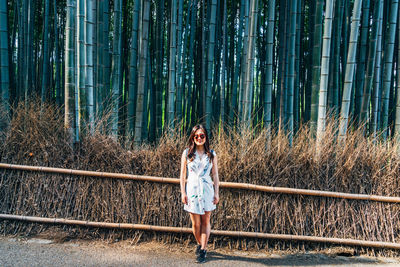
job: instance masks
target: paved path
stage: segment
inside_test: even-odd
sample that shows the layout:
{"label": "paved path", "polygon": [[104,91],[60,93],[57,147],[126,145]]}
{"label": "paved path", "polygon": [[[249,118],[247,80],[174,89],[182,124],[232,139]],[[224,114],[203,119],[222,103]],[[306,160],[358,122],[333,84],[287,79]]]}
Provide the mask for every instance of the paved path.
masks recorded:
{"label": "paved path", "polygon": [[[92,241],[76,240],[59,243],[51,240],[35,238],[25,239],[6,237],[0,237],[0,266],[169,266],[193,266],[195,258],[191,248],[174,245],[169,246],[154,242],[144,243],[133,245],[128,241],[117,242],[110,244],[104,241]],[[400,266],[400,259],[363,257],[348,257],[317,253],[305,253],[280,255],[254,251],[250,252],[218,249],[209,251],[207,261],[203,266],[321,266],[353,266]]]}

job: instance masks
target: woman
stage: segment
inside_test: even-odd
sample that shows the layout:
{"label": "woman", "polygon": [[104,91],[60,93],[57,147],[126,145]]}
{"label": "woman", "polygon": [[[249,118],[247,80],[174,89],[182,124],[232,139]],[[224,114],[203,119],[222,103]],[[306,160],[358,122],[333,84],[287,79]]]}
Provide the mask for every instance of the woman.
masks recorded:
{"label": "woman", "polygon": [[[188,146],[183,152],[181,160],[181,171],[180,175],[181,195],[185,210],[189,212],[192,223],[193,233],[198,244],[196,250],[197,262],[204,262],[206,255],[206,249],[211,229],[210,220],[211,211],[215,209],[219,201],[219,183],[217,159],[216,153],[210,149],[208,135],[206,130],[201,124],[195,126],[192,130],[188,142]],[[212,172],[213,182],[210,176]],[[186,184],[186,175],[188,177]]]}

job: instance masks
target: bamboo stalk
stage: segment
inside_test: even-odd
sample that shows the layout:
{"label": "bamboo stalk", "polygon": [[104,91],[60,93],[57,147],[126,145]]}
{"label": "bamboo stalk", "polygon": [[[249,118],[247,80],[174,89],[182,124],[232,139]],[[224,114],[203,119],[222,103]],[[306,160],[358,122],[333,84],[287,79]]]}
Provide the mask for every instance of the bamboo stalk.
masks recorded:
{"label": "bamboo stalk", "polygon": [[[258,185],[246,183],[224,182],[220,182],[220,187],[222,188],[241,189],[271,193],[283,194],[300,195],[323,197],[330,197],[335,198],[357,200],[374,201],[388,203],[400,203],[400,197],[393,197],[373,195],[336,192],[317,190],[302,189],[281,187],[277,187]],[[103,178],[120,179],[166,183],[178,184],[181,182],[176,178],[172,178],[151,176],[117,173],[103,172],[89,171],[69,169],[48,167],[33,166],[9,164],[5,163],[0,163],[0,169],[9,169],[25,171],[31,171],[51,173],[75,175],[78,176],[86,176]]]}
{"label": "bamboo stalk", "polygon": [[[380,248],[389,249],[400,249],[400,244],[396,243],[375,241],[358,240],[354,239],[332,238],[300,235],[277,234],[254,232],[232,231],[220,230],[211,230],[211,234],[215,235],[237,237],[268,239],[273,239],[289,241],[300,241],[324,243],[328,243],[342,245]],[[38,223],[73,225],[102,228],[138,230],[164,232],[183,233],[192,234],[192,228],[180,227],[174,227],[151,225],[142,224],[120,223],[99,222],[67,219],[63,218],[52,218],[4,214],[0,214],[0,219],[5,220],[14,220]]]}

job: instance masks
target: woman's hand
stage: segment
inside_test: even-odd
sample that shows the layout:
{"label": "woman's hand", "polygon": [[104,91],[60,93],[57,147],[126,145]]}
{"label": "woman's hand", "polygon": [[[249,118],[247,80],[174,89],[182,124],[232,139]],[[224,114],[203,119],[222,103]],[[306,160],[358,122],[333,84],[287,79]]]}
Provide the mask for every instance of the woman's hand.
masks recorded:
{"label": "woman's hand", "polygon": [[219,195],[220,194],[216,193],[215,192],[213,202],[215,205],[219,203]]}
{"label": "woman's hand", "polygon": [[188,203],[188,199],[186,193],[182,193],[181,197],[182,201],[182,203],[187,204]]}

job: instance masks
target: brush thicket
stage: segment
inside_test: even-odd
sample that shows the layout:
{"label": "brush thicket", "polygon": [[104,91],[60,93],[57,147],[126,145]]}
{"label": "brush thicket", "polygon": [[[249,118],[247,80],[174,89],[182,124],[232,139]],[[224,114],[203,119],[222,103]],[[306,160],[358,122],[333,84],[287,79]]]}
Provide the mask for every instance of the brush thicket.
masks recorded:
{"label": "brush thicket", "polygon": [[[218,131],[212,131],[212,147],[218,155],[220,180],[275,186],[391,196],[400,196],[399,176],[400,172],[397,148],[393,142],[381,143],[365,138],[359,129],[350,132],[344,145],[337,144],[336,131],[337,125],[330,121],[317,158],[315,141],[307,126],[303,126],[294,137],[292,148],[283,132],[274,134],[268,145],[265,130],[258,132],[244,128],[237,130],[225,126]],[[190,227],[189,217],[180,201],[180,188],[176,185],[17,171],[0,170],[0,213],[110,222],[140,223],[153,225]],[[42,106],[31,102],[28,106],[21,105],[15,109],[7,130],[0,137],[0,148],[1,162],[100,171],[140,174],[168,177],[180,177],[180,158],[187,141],[187,135],[171,134],[165,135],[154,145],[144,145],[130,149],[134,145],[126,144],[122,145],[101,131],[102,127],[97,127],[93,135],[83,135],[79,146],[72,147],[64,130],[62,110],[50,105]],[[212,225],[214,229],[359,239],[375,241],[399,242],[400,224],[398,205],[374,202],[276,194],[229,189],[220,189],[220,202],[212,217]],[[56,226],[65,231],[69,237],[143,240],[154,238],[164,242],[188,244],[193,238],[187,235],[87,228],[66,226]],[[226,245],[237,248],[322,249],[330,245],[270,240],[240,239],[212,236],[210,241],[215,246]],[[4,234],[35,234],[55,226],[19,222],[1,221],[0,231]],[[361,251],[384,255],[398,255],[395,251],[371,249],[361,249]]]}

